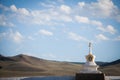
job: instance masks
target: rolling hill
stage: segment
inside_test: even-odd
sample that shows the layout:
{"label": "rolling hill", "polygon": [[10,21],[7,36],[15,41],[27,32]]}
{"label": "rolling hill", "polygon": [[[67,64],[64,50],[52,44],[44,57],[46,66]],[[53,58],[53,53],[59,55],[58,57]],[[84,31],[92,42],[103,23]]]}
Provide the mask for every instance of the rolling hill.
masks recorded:
{"label": "rolling hill", "polygon": [[[42,59],[31,56],[26,55],[22,54],[19,55],[18,55],[11,57],[7,57],[0,55],[0,77],[4,77],[17,76],[48,76],[52,75],[56,76],[60,75],[58,76],[65,75],[75,75],[75,73],[79,72],[83,67],[83,63],[81,64],[79,64],[75,62],[71,63],[72,62],[66,62],[54,61]],[[110,63],[107,63],[101,66],[100,65],[100,70],[106,74],[107,75],[119,75],[120,77],[120,60],[115,61]]]}
{"label": "rolling hill", "polygon": [[0,56],[0,67],[1,67],[0,71],[0,75],[1,77],[4,76],[40,76],[55,75],[72,75],[74,74],[82,68],[82,65],[74,64],[67,62],[52,61],[48,60],[41,59],[34,57],[26,55],[21,54],[13,57],[8,57]]}
{"label": "rolling hill", "polygon": [[106,74],[107,75],[113,75],[120,76],[120,59],[117,60],[109,63],[108,63],[101,65],[100,70]]}

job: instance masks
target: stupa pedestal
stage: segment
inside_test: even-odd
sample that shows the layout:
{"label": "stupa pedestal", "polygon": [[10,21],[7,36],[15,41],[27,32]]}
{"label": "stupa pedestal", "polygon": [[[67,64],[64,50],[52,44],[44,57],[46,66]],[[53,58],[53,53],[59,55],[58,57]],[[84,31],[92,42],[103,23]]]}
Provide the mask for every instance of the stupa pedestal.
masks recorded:
{"label": "stupa pedestal", "polygon": [[105,75],[102,73],[76,73],[76,75],[75,80],[105,80]]}
{"label": "stupa pedestal", "polygon": [[105,74],[97,70],[98,66],[99,67],[95,62],[95,57],[92,53],[92,48],[91,50],[92,46],[91,48],[91,43],[89,43],[89,53],[86,57],[86,61],[87,60],[85,64],[84,65],[83,71],[82,69],[80,72],[81,73],[76,73],[76,75],[75,80],[105,80]]}

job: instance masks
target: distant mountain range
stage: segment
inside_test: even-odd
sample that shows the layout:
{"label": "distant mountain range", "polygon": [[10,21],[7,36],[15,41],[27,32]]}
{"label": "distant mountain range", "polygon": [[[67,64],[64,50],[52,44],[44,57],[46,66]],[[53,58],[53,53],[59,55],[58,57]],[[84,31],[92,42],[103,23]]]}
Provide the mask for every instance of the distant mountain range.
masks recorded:
{"label": "distant mountain range", "polygon": [[[15,76],[44,76],[57,75],[61,76],[59,75],[75,75],[75,73],[79,72],[83,67],[83,63],[75,62],[66,62],[54,61],[42,59],[31,56],[26,55],[22,54],[19,54],[21,55],[17,55],[12,57],[7,57],[0,55],[0,77]],[[100,66],[101,64],[100,70],[106,74],[107,75],[119,75],[120,77],[120,60],[116,60],[116,61],[109,63],[101,62],[97,62]]]}

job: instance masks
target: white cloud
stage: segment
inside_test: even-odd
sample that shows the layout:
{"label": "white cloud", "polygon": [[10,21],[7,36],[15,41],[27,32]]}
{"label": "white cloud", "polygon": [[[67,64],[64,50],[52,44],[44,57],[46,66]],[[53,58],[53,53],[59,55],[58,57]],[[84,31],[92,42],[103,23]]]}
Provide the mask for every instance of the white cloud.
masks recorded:
{"label": "white cloud", "polygon": [[108,17],[112,15],[112,14],[116,12],[113,11],[117,8],[116,7],[113,3],[112,0],[98,0],[97,2],[93,2],[93,3],[87,5],[86,8],[89,8],[87,10],[91,12],[91,13],[94,12],[94,15],[97,16],[104,17]]}
{"label": "white cloud", "polygon": [[10,31],[9,36],[13,41],[17,43],[21,43],[23,39],[23,37],[20,32],[16,31],[17,32]]}
{"label": "white cloud", "polygon": [[[112,12],[115,14],[119,14],[115,11],[111,11],[114,10],[115,6],[111,0],[105,0],[107,1],[99,0],[96,2],[87,3],[83,2],[78,2],[78,5],[76,6],[71,7],[68,5],[63,4],[59,6],[55,4],[58,4],[55,2],[51,4],[49,3],[53,1],[49,1],[49,2],[48,6],[46,3],[41,3],[41,5],[50,7],[48,8],[42,9],[36,10],[38,9],[34,10],[30,10],[30,11],[26,8],[17,8],[14,4],[10,6],[10,10],[15,13],[11,13],[16,15],[12,16],[19,21],[25,24],[28,24],[29,21],[29,24],[38,25],[61,25],[59,24],[64,25],[66,21],[67,22],[74,22],[76,21],[82,23],[90,24],[100,26],[103,24],[99,21],[95,20],[90,20],[89,17],[92,18],[96,17],[97,15],[97,18],[102,16],[102,18],[105,16],[110,16],[107,14],[113,15]],[[82,7],[82,9],[79,8]],[[102,5],[103,3],[103,7]],[[114,13],[115,12],[117,13]]]}
{"label": "white cloud", "polygon": [[79,16],[75,16],[75,20],[76,18],[77,22],[84,23],[89,23],[89,19],[87,17]]}
{"label": "white cloud", "polygon": [[42,35],[48,36],[52,36],[53,34],[53,33],[47,30],[42,29],[38,32]]}
{"label": "white cloud", "polygon": [[29,15],[29,11],[27,9],[23,8],[19,8],[18,10],[21,14],[28,15]]}
{"label": "white cloud", "polygon": [[75,16],[76,21],[81,23],[85,23],[95,25],[98,27],[101,26],[99,27],[103,26],[102,22],[95,20],[91,20],[87,17],[83,16],[77,16],[79,15]]}
{"label": "white cloud", "polygon": [[69,16],[65,15],[62,15],[58,17],[63,21],[68,22],[72,22],[72,18]]}
{"label": "white cloud", "polygon": [[103,26],[102,22],[96,20],[92,20],[91,23],[91,24],[95,25],[99,27]]}
{"label": "white cloud", "polygon": [[116,29],[111,25],[108,25],[106,29],[109,33],[114,34],[116,33]]}
{"label": "white cloud", "polygon": [[98,27],[98,29],[104,32],[109,32],[107,33],[115,34],[117,30],[111,25],[106,26],[108,27],[104,27],[102,26]]}
{"label": "white cloud", "polygon": [[[59,7],[54,6],[44,10],[35,10],[29,11],[25,8],[18,8],[14,5],[11,5],[10,8],[11,11],[15,13],[13,13],[14,18],[18,20],[20,22],[26,24],[27,24],[29,23],[27,22],[31,22],[28,24],[30,24],[37,25],[35,24],[40,25],[59,25],[57,24],[61,25],[59,24],[63,25],[64,22],[70,22],[72,21],[72,17],[69,15],[71,11],[71,8],[70,7],[66,5],[62,5]],[[44,4],[45,6],[45,3]]]}
{"label": "white cloud", "polygon": [[6,16],[2,15],[0,15],[0,26],[5,26],[8,27],[6,26],[11,27],[15,26],[13,23],[9,22],[9,21]]}
{"label": "white cloud", "polygon": [[71,12],[71,8],[69,6],[65,5],[61,5],[60,8],[62,12],[63,10],[63,14],[64,13],[70,14]]}
{"label": "white cloud", "polygon": [[24,39],[22,34],[21,33],[17,31],[13,31],[11,28],[10,30],[6,32],[0,33],[0,39],[3,39],[4,38],[8,40],[12,41],[16,43],[21,43],[23,40]]}
{"label": "white cloud", "polygon": [[97,10],[101,10],[99,11],[103,14],[101,15],[110,16],[111,15],[111,11],[114,9],[114,5],[112,1],[110,0],[98,0],[98,3],[94,3],[92,4],[94,8],[99,9]]}
{"label": "white cloud", "polygon": [[68,35],[70,39],[77,41],[82,41],[80,40],[84,41],[86,41],[88,40],[83,37],[75,33],[71,32],[69,32]]}
{"label": "white cloud", "polygon": [[85,2],[79,2],[78,4],[80,7],[81,8],[85,6]]}
{"label": "white cloud", "polygon": [[91,17],[104,18],[109,18],[116,19],[119,23],[120,21],[120,9],[114,4],[112,0],[98,0],[95,2],[88,3],[82,2],[78,2],[78,5],[75,10],[76,11],[72,10],[76,13],[79,13],[77,14],[84,16],[82,15]]}
{"label": "white cloud", "polygon": [[11,5],[10,8],[13,12],[15,12],[19,14],[26,15],[28,16],[29,15],[29,11],[25,8],[20,8],[16,9],[18,8],[14,5]]}
{"label": "white cloud", "polygon": [[109,38],[102,34],[99,34],[95,37],[99,40],[109,40]]}
{"label": "white cloud", "polygon": [[75,16],[76,21],[80,23],[84,23],[93,25],[97,26],[97,29],[102,30],[100,31],[107,32],[113,34],[115,34],[117,30],[111,25],[107,25],[107,27],[104,27],[103,23],[99,21],[95,20],[91,20],[87,17],[79,16]]}
{"label": "white cloud", "polygon": [[13,12],[17,12],[17,9],[15,5],[11,5],[10,8]]}

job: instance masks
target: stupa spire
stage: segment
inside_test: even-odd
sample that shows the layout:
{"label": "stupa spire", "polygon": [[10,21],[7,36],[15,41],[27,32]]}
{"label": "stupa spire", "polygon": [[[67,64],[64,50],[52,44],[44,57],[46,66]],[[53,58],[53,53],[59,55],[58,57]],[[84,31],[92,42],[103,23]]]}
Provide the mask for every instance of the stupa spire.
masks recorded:
{"label": "stupa spire", "polygon": [[89,42],[89,54],[92,54],[92,44],[93,43]]}

